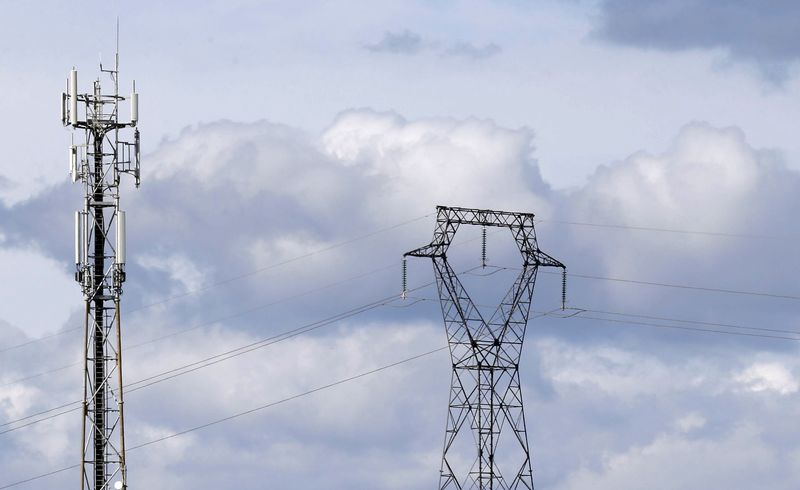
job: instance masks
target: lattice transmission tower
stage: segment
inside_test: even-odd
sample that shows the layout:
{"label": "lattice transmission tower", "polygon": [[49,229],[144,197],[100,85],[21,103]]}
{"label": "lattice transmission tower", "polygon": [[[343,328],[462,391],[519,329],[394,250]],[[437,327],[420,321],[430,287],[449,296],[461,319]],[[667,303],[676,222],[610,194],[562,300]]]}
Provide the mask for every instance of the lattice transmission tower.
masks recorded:
{"label": "lattice transmission tower", "polygon": [[[519,363],[539,266],[561,268],[566,278],[565,265],[539,249],[535,233],[534,214],[438,206],[436,227],[430,244],[403,254],[403,290],[405,295],[406,272],[405,256],[428,257],[432,259],[452,362],[452,372],[448,414],[439,485],[439,489],[533,489],[533,476],[525,423],[519,372]],[[460,225],[509,228],[522,255],[523,261],[521,272],[491,317],[487,321],[481,314],[447,260],[447,251]],[[562,282],[562,309],[565,301],[565,282]],[[485,231],[482,261],[485,265]],[[501,429],[507,437],[501,440]]]}
{"label": "lattice transmission tower", "polygon": [[[119,185],[122,173],[133,175],[137,189],[140,181],[139,160],[138,100],[134,82],[130,102],[129,120],[121,122],[120,105],[127,99],[119,95],[119,55],[117,51],[113,69],[106,69],[100,63],[100,76],[108,75],[113,83],[113,94],[103,93],[100,77],[93,82],[89,93],[79,93],[77,71],[73,68],[68,76],[66,92],[62,94],[61,117],[64,125],[83,132],[84,139],[70,146],[70,174],[73,182],[80,182],[84,189],[83,210],[75,212],[75,248],[76,280],[81,286],[85,302],[84,370],[83,380],[84,388],[81,460],[81,489],[102,490],[127,488],[125,447],[120,300],[125,274],[125,214],[120,209]],[[133,142],[122,141],[120,132],[134,127]]]}

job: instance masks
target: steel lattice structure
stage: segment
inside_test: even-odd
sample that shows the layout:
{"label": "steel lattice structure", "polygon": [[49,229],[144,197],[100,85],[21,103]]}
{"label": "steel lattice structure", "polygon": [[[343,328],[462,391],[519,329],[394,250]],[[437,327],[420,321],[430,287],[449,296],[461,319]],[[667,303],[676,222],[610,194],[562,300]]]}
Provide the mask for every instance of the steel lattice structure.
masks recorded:
{"label": "steel lattice structure", "polygon": [[[452,361],[452,373],[448,415],[440,478],[439,489],[533,489],[533,478],[518,369],[537,273],[539,267],[555,267],[567,270],[563,264],[538,248],[534,226],[534,214],[437,206],[437,221],[433,239],[429,245],[408,252],[403,256],[430,257],[433,263]],[[447,251],[460,225],[477,225],[487,227],[505,227],[510,230],[522,255],[523,263],[521,272],[490,319],[484,319],[447,260]],[[471,432],[478,450],[475,459],[467,474],[456,474],[454,459],[459,457],[453,450],[456,439],[465,432]],[[496,457],[501,449],[514,474],[502,475]],[[501,428],[510,435],[501,442]]]}
{"label": "steel lattice structure", "polygon": [[135,128],[133,144],[120,140],[120,130],[135,127],[138,119],[138,94],[131,94],[131,121],[120,122],[119,105],[126,98],[119,95],[119,58],[117,54],[113,70],[100,67],[101,74],[109,74],[114,85],[114,94],[103,94],[99,78],[93,82],[91,93],[78,93],[77,71],[73,68],[67,83],[67,92],[62,95],[62,124],[84,132],[84,142],[70,146],[70,173],[74,182],[81,181],[85,192],[83,210],[75,213],[75,245],[76,281],[80,284],[85,302],[84,371],[84,397],[82,410],[81,489],[106,490],[127,488],[127,474],[125,456],[120,300],[125,279],[125,214],[120,209],[119,185],[121,174],[132,174],[139,186],[139,131]]}

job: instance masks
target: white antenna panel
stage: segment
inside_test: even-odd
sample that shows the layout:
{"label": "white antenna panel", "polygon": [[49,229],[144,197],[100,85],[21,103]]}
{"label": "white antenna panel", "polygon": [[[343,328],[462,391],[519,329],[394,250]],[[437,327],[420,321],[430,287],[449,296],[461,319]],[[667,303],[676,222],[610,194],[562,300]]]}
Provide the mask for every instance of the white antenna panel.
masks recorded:
{"label": "white antenna panel", "polygon": [[124,264],[126,261],[126,252],[125,247],[126,243],[126,226],[125,211],[117,211],[117,223],[116,246],[116,264]]}
{"label": "white antenna panel", "polygon": [[131,123],[134,125],[138,122],[138,93],[133,92],[131,96]]}
{"label": "white antenna panel", "polygon": [[83,219],[81,211],[75,211],[75,262],[77,266],[83,263],[84,248]]}
{"label": "white antenna panel", "polygon": [[78,109],[77,86],[78,81],[77,76],[77,70],[73,68],[70,73],[69,95],[70,97],[70,124],[77,125],[78,119]]}

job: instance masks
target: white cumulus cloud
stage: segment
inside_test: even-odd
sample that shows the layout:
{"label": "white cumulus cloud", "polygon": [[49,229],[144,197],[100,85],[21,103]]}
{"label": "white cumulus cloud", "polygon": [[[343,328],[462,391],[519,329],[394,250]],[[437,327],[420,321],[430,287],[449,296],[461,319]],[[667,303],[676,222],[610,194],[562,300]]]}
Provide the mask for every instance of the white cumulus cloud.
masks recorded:
{"label": "white cumulus cloud", "polygon": [[773,392],[783,395],[787,395],[796,393],[800,387],[798,380],[787,366],[777,362],[759,362],[750,366],[735,376],[735,380],[748,390],[756,393],[765,392]]}

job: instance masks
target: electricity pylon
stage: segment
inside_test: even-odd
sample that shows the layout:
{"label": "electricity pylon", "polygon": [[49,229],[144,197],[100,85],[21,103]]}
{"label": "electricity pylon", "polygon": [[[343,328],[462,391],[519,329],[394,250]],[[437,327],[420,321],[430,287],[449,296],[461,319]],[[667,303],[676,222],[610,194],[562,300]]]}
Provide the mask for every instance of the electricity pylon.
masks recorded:
{"label": "electricity pylon", "polygon": [[67,82],[67,92],[62,95],[61,117],[64,125],[83,131],[83,142],[70,146],[70,172],[73,182],[81,181],[85,192],[83,210],[75,213],[75,248],[76,280],[81,286],[85,302],[84,369],[84,397],[82,409],[81,489],[106,490],[127,488],[127,473],[125,457],[125,447],[120,300],[125,274],[125,214],[120,209],[119,187],[121,174],[131,174],[139,187],[139,131],[135,129],[133,143],[120,141],[120,130],[136,127],[138,116],[138,96],[134,86],[130,101],[130,121],[120,122],[119,105],[126,98],[119,95],[119,56],[117,52],[113,69],[104,69],[101,62],[100,73],[110,75],[114,85],[114,94],[103,94],[99,78],[93,82],[91,92],[79,94],[77,71],[73,68]]}
{"label": "electricity pylon", "polygon": [[[432,258],[452,362],[452,372],[448,415],[440,478],[439,489],[533,489],[533,478],[518,368],[539,266],[566,269],[564,265],[538,248],[534,226],[534,214],[438,206],[436,227],[431,244],[406,253],[404,256]],[[510,230],[522,255],[523,263],[521,272],[490,319],[484,319],[447,260],[447,251],[460,225],[477,225],[485,227],[504,227]],[[472,465],[463,473],[456,470],[462,456],[454,447],[458,438],[471,431],[477,452]],[[501,428],[511,435],[501,442]],[[506,476],[501,473],[501,467],[514,472]],[[562,308],[565,297],[562,289]]]}

